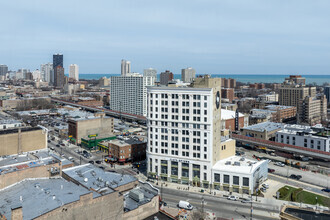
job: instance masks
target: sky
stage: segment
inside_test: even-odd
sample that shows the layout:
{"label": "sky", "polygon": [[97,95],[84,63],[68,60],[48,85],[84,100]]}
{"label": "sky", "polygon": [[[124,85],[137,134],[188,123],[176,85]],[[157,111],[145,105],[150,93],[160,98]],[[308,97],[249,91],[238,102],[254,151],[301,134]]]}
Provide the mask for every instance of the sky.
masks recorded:
{"label": "sky", "polygon": [[74,63],[79,65],[81,73],[120,73],[120,60],[125,59],[131,61],[132,71],[142,73],[144,68],[155,67],[159,73],[168,69],[178,75],[182,68],[193,67],[198,73],[223,74],[330,74],[330,0],[324,0],[168,0],[164,1],[146,0],[95,0],[91,1],[73,0],[12,0],[8,1],[2,0],[0,4],[0,64],[7,64],[12,71],[20,68],[39,69],[42,63],[52,62],[52,54],[61,52],[64,56],[64,66],[67,73],[69,64]]}

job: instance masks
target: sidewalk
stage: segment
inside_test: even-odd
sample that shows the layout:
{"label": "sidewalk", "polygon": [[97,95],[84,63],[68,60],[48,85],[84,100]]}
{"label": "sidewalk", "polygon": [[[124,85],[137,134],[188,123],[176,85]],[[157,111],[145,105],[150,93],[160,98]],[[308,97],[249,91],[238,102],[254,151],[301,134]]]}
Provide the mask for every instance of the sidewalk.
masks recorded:
{"label": "sidewalk", "polygon": [[[225,198],[230,195],[230,192],[225,191],[221,191],[213,189],[212,190],[194,186],[190,186],[176,183],[159,181],[155,181],[155,182],[151,184],[160,189],[162,182],[164,187],[170,189],[187,191],[203,195],[207,195],[221,198]],[[277,189],[272,190],[270,189],[268,190],[269,195],[265,197],[258,197],[256,202],[256,196],[253,196],[253,203],[257,203],[261,206],[267,206],[267,204],[275,206],[279,213],[281,206],[286,205],[291,205],[299,207],[307,208],[312,209],[329,210],[329,207],[322,207],[313,205],[297,203],[288,201],[278,200],[273,197],[276,193]],[[232,192],[231,196],[232,195],[238,196],[241,199],[252,197],[249,195]],[[141,173],[136,176],[140,180],[145,181],[148,179]],[[268,185],[272,185],[276,184],[279,187],[283,185],[287,185],[288,184],[280,183],[273,181],[276,183],[271,183]],[[204,193],[200,192],[204,189]],[[267,182],[269,181],[271,180],[267,180]]]}

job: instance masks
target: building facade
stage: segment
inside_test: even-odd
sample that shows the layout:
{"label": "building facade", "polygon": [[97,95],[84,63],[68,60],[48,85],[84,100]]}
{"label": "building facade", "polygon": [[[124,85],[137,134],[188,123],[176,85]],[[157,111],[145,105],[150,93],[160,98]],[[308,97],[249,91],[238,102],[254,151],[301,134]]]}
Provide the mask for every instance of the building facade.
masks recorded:
{"label": "building facade", "polygon": [[122,61],[121,59],[121,76],[125,76],[129,73],[131,73],[131,62],[123,59]]}
{"label": "building facade", "polygon": [[137,115],[146,116],[147,114],[147,86],[153,86],[154,81],[153,77],[144,77],[139,74],[130,74],[126,76],[111,76],[110,93],[110,109],[115,111]]}
{"label": "building facade", "polygon": [[211,170],[216,161],[229,156],[235,152],[235,141],[229,141],[226,149],[221,149],[221,110],[220,105],[221,83],[221,79],[206,77],[202,78],[196,78],[192,86],[179,88],[171,87],[152,87],[148,88],[148,113],[147,118],[148,122],[148,146],[147,150],[148,172],[149,176],[155,176],[162,180],[182,183],[186,184],[190,183],[207,186],[211,183]]}
{"label": "building facade", "polygon": [[278,102],[278,94],[274,92],[270,92],[272,93],[266,94],[258,95],[258,101],[263,102]]}
{"label": "building facade", "polygon": [[41,64],[40,68],[42,77],[45,82],[48,82],[53,84],[54,82],[54,74],[53,65],[52,63],[48,63],[46,64]]}
{"label": "building facade", "polygon": [[328,104],[329,102],[330,104],[330,86],[326,86],[325,88],[324,86],[324,95],[326,96]]}
{"label": "building facade", "polygon": [[223,88],[236,88],[236,80],[231,78],[227,79],[225,78],[221,78],[221,82],[222,80],[221,84]]}
{"label": "building facade", "polygon": [[230,104],[233,100],[235,95],[234,90],[233,88],[222,88],[221,91],[221,98],[224,99],[228,99],[228,100]]}
{"label": "building facade", "polygon": [[81,138],[85,138],[89,135],[106,136],[111,136],[113,133],[114,129],[114,125],[113,118],[107,117],[103,116],[105,115],[99,115],[101,116],[84,119],[86,118],[76,119],[69,119],[68,122],[68,134],[78,142],[76,143],[81,143]]}
{"label": "building facade", "polygon": [[275,140],[276,132],[283,129],[283,124],[279,123],[269,122],[264,122],[262,123],[261,123],[242,128],[242,135],[252,137],[261,139],[274,141]]}
{"label": "building facade", "polygon": [[277,131],[276,134],[276,142],[293,145],[303,147],[310,149],[314,149],[327,152],[330,152],[330,131],[323,128],[314,127],[297,125],[286,125],[283,130]]}
{"label": "building facade", "polygon": [[154,84],[156,80],[157,82],[157,70],[153,68],[147,68],[149,69],[144,69],[143,76],[148,77],[153,77],[154,81]]}
{"label": "building facade", "polygon": [[3,64],[1,64],[0,67],[0,76],[5,76],[8,72],[8,66]]}
{"label": "building facade", "polygon": [[305,123],[310,125],[314,125],[320,123],[327,118],[327,103],[326,96],[324,95],[319,95],[317,96],[311,97],[307,96],[299,101],[298,112],[298,121],[301,123]]}
{"label": "building facade", "polygon": [[76,64],[71,64],[69,67],[69,77],[78,81],[79,81],[79,66]]}
{"label": "building facade", "polygon": [[2,143],[0,146],[0,156],[16,154],[19,154],[23,152],[33,151],[47,148],[47,140],[48,130],[44,128],[38,127],[26,127],[24,128],[18,128],[12,129],[0,130],[0,143]]}
{"label": "building facade", "polygon": [[189,68],[183,69],[181,71],[181,80],[185,83],[191,83],[194,79],[195,77],[196,79],[196,70],[190,67]]}
{"label": "building facade", "polygon": [[173,73],[171,71],[167,70],[165,72],[161,72],[160,77],[160,83],[161,85],[165,85],[167,86],[169,82],[173,80]]}
{"label": "building facade", "polygon": [[316,93],[316,87],[299,87],[287,85],[283,85],[283,86],[279,88],[279,103],[280,105],[289,106],[294,106],[298,108],[299,104],[299,101],[305,98],[306,96],[315,97]]}
{"label": "building facade", "polygon": [[59,88],[63,88],[64,84],[64,74],[63,59],[63,55],[61,54],[54,54],[53,57],[53,61],[54,79],[54,86]]}
{"label": "building facade", "polygon": [[234,156],[218,161],[214,166],[212,170],[212,180],[214,188],[218,190],[225,191],[240,193],[250,194],[254,193],[256,189],[260,186],[262,182],[266,180],[268,176],[268,162],[265,160],[259,161],[255,161],[249,160],[243,157]]}

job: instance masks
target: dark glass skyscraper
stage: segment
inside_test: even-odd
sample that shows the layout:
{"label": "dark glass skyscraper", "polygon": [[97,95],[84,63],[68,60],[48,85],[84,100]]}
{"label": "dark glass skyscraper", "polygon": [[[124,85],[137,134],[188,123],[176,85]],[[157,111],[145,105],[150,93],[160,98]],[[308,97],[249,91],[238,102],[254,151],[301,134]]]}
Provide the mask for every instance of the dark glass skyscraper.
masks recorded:
{"label": "dark glass skyscraper", "polygon": [[63,67],[63,55],[61,54],[54,54],[53,57],[53,68],[55,71],[56,67],[60,66]]}
{"label": "dark glass skyscraper", "polygon": [[54,86],[60,88],[62,88],[64,85],[64,76],[63,59],[63,55],[61,54],[54,54],[53,56],[53,60],[54,78]]}

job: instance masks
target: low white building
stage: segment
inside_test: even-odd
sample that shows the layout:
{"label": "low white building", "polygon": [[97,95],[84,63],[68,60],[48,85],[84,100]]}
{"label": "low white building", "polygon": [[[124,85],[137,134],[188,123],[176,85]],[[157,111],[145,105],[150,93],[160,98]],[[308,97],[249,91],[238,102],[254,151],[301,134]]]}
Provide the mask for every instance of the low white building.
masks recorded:
{"label": "low white building", "polygon": [[2,130],[12,128],[20,127],[22,126],[22,122],[16,120],[10,119],[6,120],[0,120],[0,130]]}
{"label": "low white building", "polygon": [[266,180],[268,176],[268,163],[266,160],[256,161],[250,160],[243,157],[237,156],[233,156],[228,158],[220,160],[212,167],[212,183],[215,189],[232,192],[251,194],[262,184],[262,182]]}
{"label": "low white building", "polygon": [[311,149],[322,150],[320,151],[330,152],[330,131],[320,126],[310,127],[311,126],[293,125],[285,125],[283,130],[277,131],[276,136],[276,142],[288,144],[307,148]]}
{"label": "low white building", "polygon": [[276,92],[272,92],[268,94],[266,94],[258,95],[258,100],[262,102],[277,102],[278,100],[278,94],[274,93]]}

